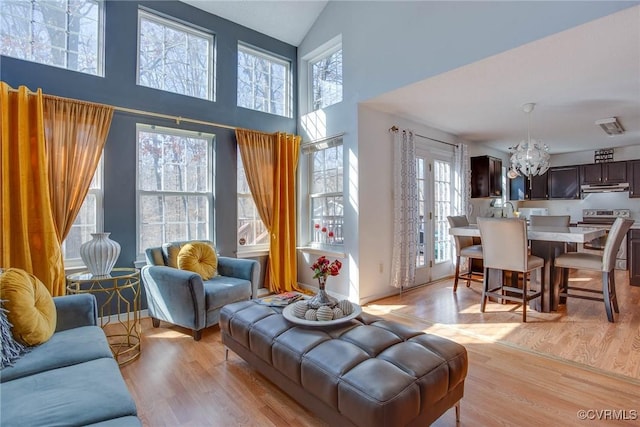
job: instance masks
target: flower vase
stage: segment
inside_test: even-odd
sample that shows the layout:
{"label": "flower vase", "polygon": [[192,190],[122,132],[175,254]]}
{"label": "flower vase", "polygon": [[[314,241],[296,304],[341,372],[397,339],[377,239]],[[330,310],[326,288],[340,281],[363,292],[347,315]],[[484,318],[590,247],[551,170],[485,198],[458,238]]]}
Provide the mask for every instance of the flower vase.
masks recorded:
{"label": "flower vase", "polygon": [[338,305],[338,300],[335,298],[327,294],[325,290],[326,281],[327,277],[323,276],[318,277],[319,289],[315,296],[308,300],[307,304],[309,308],[313,308],[316,309],[321,306],[328,306],[332,308]]}
{"label": "flower vase", "polygon": [[91,274],[95,276],[104,276],[109,274],[112,270],[117,260],[121,250],[120,244],[114,241],[109,238],[110,232],[102,233],[91,233],[92,239],[82,244],[80,248],[80,256]]}

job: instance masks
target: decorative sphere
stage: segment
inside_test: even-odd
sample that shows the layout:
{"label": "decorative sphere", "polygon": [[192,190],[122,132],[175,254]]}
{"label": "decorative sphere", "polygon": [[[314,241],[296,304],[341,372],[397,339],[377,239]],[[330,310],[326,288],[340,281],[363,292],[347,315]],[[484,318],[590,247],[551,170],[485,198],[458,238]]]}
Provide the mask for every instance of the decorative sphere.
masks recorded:
{"label": "decorative sphere", "polygon": [[295,317],[303,319],[305,318],[306,310],[307,312],[308,308],[306,301],[299,301],[294,304],[293,311]]}
{"label": "decorative sphere", "polygon": [[333,311],[329,306],[323,305],[325,306],[321,306],[317,309],[316,316],[317,320],[320,321],[329,321],[333,319]]}
{"label": "decorative sphere", "polygon": [[338,308],[340,308],[345,316],[346,316],[350,315],[353,311],[353,306],[350,301],[346,300],[341,300],[340,302],[339,300]]}
{"label": "decorative sphere", "polygon": [[315,309],[308,309],[305,314],[305,316],[304,316],[306,320],[314,321],[316,320],[316,316],[317,310]]}
{"label": "decorative sphere", "polygon": [[339,307],[335,307],[333,310],[333,318],[334,320],[342,318],[344,315],[343,311]]}

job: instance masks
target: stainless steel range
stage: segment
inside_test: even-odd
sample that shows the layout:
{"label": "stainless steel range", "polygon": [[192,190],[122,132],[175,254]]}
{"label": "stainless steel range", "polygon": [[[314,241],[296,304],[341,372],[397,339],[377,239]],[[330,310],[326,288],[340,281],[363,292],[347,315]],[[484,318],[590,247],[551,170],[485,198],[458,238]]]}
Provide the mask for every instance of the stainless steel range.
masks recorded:
{"label": "stainless steel range", "polygon": [[[594,209],[584,209],[582,221],[578,222],[578,226],[584,226],[602,228],[607,229],[607,235],[579,246],[577,250],[581,252],[594,253],[601,255],[604,249],[608,233],[614,221],[619,217],[626,218],[630,217],[630,209],[614,209],[610,210]],[[625,236],[618,253],[616,257],[616,269],[623,270],[627,270],[627,240]]]}

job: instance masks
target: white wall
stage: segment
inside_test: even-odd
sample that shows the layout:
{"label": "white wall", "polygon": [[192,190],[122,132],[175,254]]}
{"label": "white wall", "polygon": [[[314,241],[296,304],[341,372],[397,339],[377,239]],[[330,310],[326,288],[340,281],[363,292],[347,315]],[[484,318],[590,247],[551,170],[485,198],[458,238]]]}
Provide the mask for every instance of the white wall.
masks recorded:
{"label": "white wall", "polygon": [[[373,300],[399,291],[390,286],[390,276],[393,240],[393,135],[388,130],[395,125],[402,129],[409,129],[420,135],[451,143],[458,143],[457,137],[406,119],[383,113],[361,105],[358,110],[359,136],[361,141],[359,163],[364,167],[360,167],[359,186],[360,201],[359,208],[359,228],[361,232],[359,238],[359,266],[360,299],[366,301]],[[442,144],[419,139],[432,147],[442,149]]]}
{"label": "white wall", "polygon": [[[366,108],[357,108],[360,102],[419,81],[631,6],[623,2],[369,2],[332,1],[328,4],[298,48],[298,57],[302,58],[333,38],[341,35],[343,50],[343,101],[318,112],[308,114],[307,82],[305,78],[308,72],[306,61],[299,59],[300,134],[307,141],[344,132],[345,174],[345,251],[349,260],[340,276],[332,278],[328,288],[348,297],[353,301],[364,302],[394,290],[389,287],[390,237],[391,218],[389,209],[391,183],[388,128],[394,124],[413,128],[420,133],[437,132]],[[298,269],[300,282],[309,282],[309,265],[316,258],[300,255]]]}

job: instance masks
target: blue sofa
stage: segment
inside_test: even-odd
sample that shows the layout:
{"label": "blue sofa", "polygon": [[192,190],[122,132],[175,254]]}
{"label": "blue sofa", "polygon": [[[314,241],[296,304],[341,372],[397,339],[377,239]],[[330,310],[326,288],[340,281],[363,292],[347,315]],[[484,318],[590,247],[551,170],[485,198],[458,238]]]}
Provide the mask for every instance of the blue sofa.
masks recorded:
{"label": "blue sofa", "polygon": [[16,361],[14,365],[0,370],[0,425],[8,427],[19,426],[116,426],[120,427],[141,426],[135,405],[113,356],[104,333],[97,323],[97,304],[94,296],[90,294],[80,294],[54,298],[57,314],[56,332],[47,342],[35,347]]}
{"label": "blue sofa", "polygon": [[224,305],[239,301],[247,300],[257,297],[260,269],[258,261],[218,256],[218,274],[205,282],[199,274],[177,268],[177,255],[182,246],[190,242],[171,242],[159,247],[149,248],[145,250],[147,265],[140,270],[147,298],[148,312],[154,327],[158,327],[161,320],[192,330],[194,339],[198,341],[204,328],[218,324],[220,311]]}

